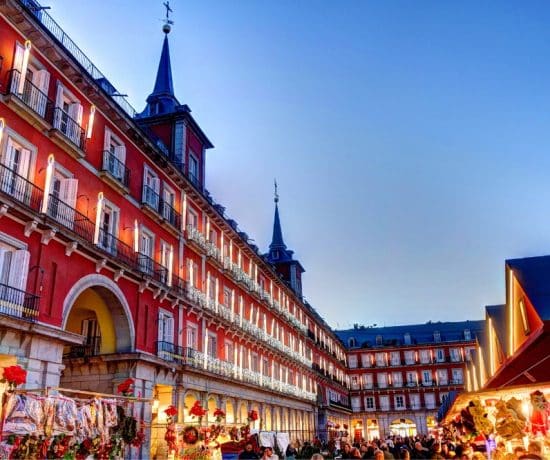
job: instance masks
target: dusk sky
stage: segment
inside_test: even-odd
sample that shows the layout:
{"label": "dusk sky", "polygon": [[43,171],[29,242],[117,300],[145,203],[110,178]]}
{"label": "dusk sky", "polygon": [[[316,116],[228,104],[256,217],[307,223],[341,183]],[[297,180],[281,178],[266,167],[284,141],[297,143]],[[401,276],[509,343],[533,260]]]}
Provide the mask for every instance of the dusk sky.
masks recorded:
{"label": "dusk sky", "polygon": [[[484,305],[504,302],[504,259],[550,254],[550,6],[547,2],[311,1],[302,0],[252,1],[172,0],[174,27],[169,37],[176,97],[191,107],[194,116],[216,147],[207,154],[207,187],[214,197],[265,252],[271,238],[273,215],[273,178],[279,183],[280,211],[285,241],[305,268],[304,295],[332,327],[347,328],[354,323],[386,325],[484,318]],[[163,37],[161,30],[164,11],[161,0],[47,0],[52,16],[129,101],[141,112],[154,83]]]}

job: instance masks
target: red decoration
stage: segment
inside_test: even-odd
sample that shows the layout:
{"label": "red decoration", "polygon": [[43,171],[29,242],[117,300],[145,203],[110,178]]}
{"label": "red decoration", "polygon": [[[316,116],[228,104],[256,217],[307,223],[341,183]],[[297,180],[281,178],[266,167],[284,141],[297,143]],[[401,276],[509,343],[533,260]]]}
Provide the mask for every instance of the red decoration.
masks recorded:
{"label": "red decoration", "polygon": [[169,405],[167,409],[164,410],[165,414],[169,417],[172,417],[176,415],[178,411],[177,410],[173,405]]}
{"label": "red decoration", "polygon": [[248,414],[248,418],[249,422],[253,422],[257,420],[258,420],[259,416],[257,411],[255,410],[251,410]]}
{"label": "red decoration", "polygon": [[336,427],[334,428],[338,430],[340,428],[340,424],[336,424],[335,426]]}
{"label": "red decoration", "polygon": [[216,408],[216,409],[213,414],[215,418],[218,423],[226,416],[225,412],[220,408]]}
{"label": "red decoration", "polygon": [[348,425],[347,424],[343,424],[344,431],[345,430],[349,429],[348,428]]}
{"label": "red decoration", "polygon": [[15,365],[4,368],[2,381],[8,383],[13,389],[17,386],[26,382],[27,374],[26,370],[22,369],[19,365]]}
{"label": "red decoration", "polygon": [[199,421],[203,419],[202,418],[207,412],[207,410],[203,408],[198,400],[197,400],[192,407],[188,413],[194,417],[198,417]]}
{"label": "red decoration", "polygon": [[133,396],[134,394],[134,381],[132,378],[128,378],[120,384],[118,385],[117,389],[118,393],[123,395],[126,396]]}

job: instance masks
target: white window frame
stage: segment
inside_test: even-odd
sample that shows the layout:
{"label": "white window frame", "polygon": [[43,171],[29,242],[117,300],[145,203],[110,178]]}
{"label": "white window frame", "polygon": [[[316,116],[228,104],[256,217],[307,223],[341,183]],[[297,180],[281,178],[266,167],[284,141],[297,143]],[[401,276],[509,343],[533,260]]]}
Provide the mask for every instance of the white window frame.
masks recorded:
{"label": "white window frame", "polygon": [[[185,343],[187,348],[198,350],[198,323],[187,322],[185,329],[186,331]],[[190,342],[190,338],[192,339]]]}
{"label": "white window frame", "polygon": [[376,411],[376,400],[374,396],[365,396],[364,398],[365,410],[368,411]]}
{"label": "white window frame", "polygon": [[409,365],[414,364],[415,364],[415,354],[414,350],[406,350],[404,353],[405,360],[405,364]]}
{"label": "white window frame", "polygon": [[397,394],[399,395],[394,395],[394,406],[396,410],[402,410],[406,409],[405,400],[405,396],[402,394]]}
{"label": "white window frame", "polygon": [[357,368],[357,355],[353,354],[352,354],[348,356],[348,367],[351,368]]}

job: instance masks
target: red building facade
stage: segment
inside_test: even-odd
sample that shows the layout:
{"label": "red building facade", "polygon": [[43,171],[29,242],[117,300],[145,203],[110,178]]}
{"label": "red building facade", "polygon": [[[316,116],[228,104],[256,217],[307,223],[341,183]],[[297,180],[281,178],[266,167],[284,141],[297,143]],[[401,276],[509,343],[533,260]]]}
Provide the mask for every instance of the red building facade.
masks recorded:
{"label": "red building facade", "polygon": [[224,408],[228,426],[245,423],[249,410],[258,410],[257,429],[289,431],[292,437],[310,438],[317,427],[332,419],[344,419],[349,412],[344,346],[302,297],[301,278],[303,269],[283,243],[277,206],[273,250],[264,256],[208,193],[204,181],[205,156],[212,145],[185,104],[180,104],[174,95],[166,30],[156,81],[144,111],[136,114],[107,79],[34,0],[8,0],[0,3],[0,156],[0,296],[1,312],[0,365],[20,364],[28,371],[27,388],[57,387],[113,393],[118,383],[129,377],[135,378],[136,392],[156,404],[140,404],[141,415],[151,428],[151,452],[160,453],[164,447],[154,428],[166,422],[162,409],[170,404],[177,405],[179,422],[194,422],[188,411],[197,400],[210,409]]}

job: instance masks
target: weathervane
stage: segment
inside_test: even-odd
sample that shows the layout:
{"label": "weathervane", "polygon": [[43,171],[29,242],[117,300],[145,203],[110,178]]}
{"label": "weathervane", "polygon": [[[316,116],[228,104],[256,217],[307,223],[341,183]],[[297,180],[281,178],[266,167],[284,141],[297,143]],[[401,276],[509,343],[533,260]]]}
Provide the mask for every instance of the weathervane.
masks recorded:
{"label": "weathervane", "polygon": [[174,11],[170,8],[169,1],[170,0],[167,0],[167,1],[163,3],[163,5],[166,9],[166,16],[164,20],[163,31],[166,35],[167,34],[171,31],[171,27],[174,23],[174,21],[170,20],[169,15]]}
{"label": "weathervane", "polygon": [[279,199],[278,190],[277,182],[275,178],[274,180],[274,202],[277,203],[278,203]]}

